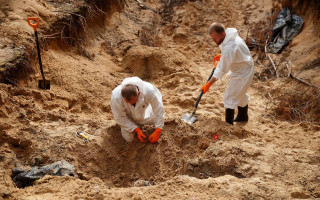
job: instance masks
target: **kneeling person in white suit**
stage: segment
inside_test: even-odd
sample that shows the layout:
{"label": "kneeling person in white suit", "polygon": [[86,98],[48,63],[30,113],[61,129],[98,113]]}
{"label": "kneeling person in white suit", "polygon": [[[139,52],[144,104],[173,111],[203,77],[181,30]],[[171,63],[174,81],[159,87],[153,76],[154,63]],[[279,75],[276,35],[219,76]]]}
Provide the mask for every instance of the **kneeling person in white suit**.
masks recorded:
{"label": "kneeling person in white suit", "polygon": [[123,82],[112,91],[111,104],[111,108],[115,121],[120,125],[123,138],[128,142],[132,142],[136,133],[138,138],[141,142],[146,142],[147,138],[142,132],[138,125],[154,125],[156,129],[150,136],[148,139],[150,142],[155,143],[158,141],[164,125],[164,109],[162,101],[162,96],[159,90],[155,86],[150,83],[143,81],[137,77],[131,77],[123,80]]}

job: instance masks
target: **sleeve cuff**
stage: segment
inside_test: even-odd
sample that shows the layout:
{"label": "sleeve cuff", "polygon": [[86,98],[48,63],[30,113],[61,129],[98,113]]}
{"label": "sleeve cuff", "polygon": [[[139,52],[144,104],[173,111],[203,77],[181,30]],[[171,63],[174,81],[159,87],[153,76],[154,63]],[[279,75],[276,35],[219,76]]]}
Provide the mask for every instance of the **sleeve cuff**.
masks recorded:
{"label": "sleeve cuff", "polygon": [[213,77],[217,79],[221,79],[224,74],[221,70],[217,69],[216,69],[213,75]]}

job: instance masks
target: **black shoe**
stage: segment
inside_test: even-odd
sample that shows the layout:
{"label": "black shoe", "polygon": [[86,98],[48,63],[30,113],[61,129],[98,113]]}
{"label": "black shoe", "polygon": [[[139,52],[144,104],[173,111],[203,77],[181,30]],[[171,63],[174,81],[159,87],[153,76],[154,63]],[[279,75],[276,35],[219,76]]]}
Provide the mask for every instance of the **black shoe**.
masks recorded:
{"label": "black shoe", "polygon": [[234,109],[231,109],[227,108],[226,110],[226,114],[225,118],[226,122],[232,125],[233,125],[234,111]]}
{"label": "black shoe", "polygon": [[236,117],[233,121],[236,122],[247,122],[248,120],[248,105],[244,106],[246,107],[242,107],[238,106],[238,113]]}

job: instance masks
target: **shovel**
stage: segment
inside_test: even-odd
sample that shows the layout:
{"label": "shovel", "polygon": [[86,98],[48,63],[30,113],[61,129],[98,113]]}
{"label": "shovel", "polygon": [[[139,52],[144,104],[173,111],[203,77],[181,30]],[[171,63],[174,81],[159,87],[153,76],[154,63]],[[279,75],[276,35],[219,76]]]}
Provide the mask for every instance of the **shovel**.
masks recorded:
{"label": "shovel", "polygon": [[[38,39],[37,31],[37,27],[39,24],[39,18],[35,17],[28,17],[28,24],[32,27],[33,27],[35,33],[35,37],[37,48],[39,64],[42,77],[42,80],[39,80],[38,85],[39,88],[42,89],[50,89],[50,81],[45,79],[45,78],[44,74],[41,60],[40,49]],[[31,20],[36,21],[36,23],[32,23]]]}
{"label": "shovel", "polygon": [[[190,113],[186,113],[181,119],[183,121],[189,124],[192,124],[197,120],[198,116],[199,115],[195,115],[195,113],[201,98],[202,98],[203,92],[203,90],[202,90],[198,98],[194,108],[191,114]],[[212,77],[214,73],[215,69],[217,65],[216,61],[220,61],[221,54],[220,56],[220,54],[216,56],[213,59],[213,63],[214,67],[207,81],[208,82]]]}

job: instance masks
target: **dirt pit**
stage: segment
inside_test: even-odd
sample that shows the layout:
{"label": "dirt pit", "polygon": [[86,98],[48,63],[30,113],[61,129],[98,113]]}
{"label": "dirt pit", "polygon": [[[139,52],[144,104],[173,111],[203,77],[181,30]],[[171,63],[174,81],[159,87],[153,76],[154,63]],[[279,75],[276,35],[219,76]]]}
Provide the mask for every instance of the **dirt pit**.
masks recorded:
{"label": "dirt pit", "polygon": [[[235,159],[225,160],[220,163],[216,160],[222,160],[223,155],[210,158],[199,158],[197,155],[206,153],[206,151],[211,144],[219,143],[219,139],[215,141],[213,137],[218,131],[223,139],[231,135],[225,130],[219,130],[218,128],[205,130],[201,130],[204,134],[198,134],[200,130],[186,124],[177,120],[167,120],[161,138],[161,143],[153,144],[148,143],[146,144],[141,143],[136,139],[132,144],[127,144],[119,134],[120,128],[117,126],[110,127],[107,132],[111,134],[105,138],[105,143],[109,145],[106,157],[107,163],[108,172],[102,172],[98,177],[103,177],[110,180],[110,177],[114,182],[115,186],[126,187],[132,187],[133,183],[139,180],[149,181],[152,185],[179,175],[188,175],[200,178],[216,177],[227,174],[236,175],[240,177],[244,177],[241,172],[237,172],[239,160]],[[145,127],[141,129],[149,135],[153,132],[153,128]]]}
{"label": "dirt pit", "polygon": [[[228,140],[232,141],[246,138],[250,133],[240,128],[235,130],[225,123],[218,126],[219,120],[210,118],[211,124],[203,128],[200,121],[195,127],[182,122],[178,119],[167,119],[161,137],[161,142],[154,144],[148,143],[144,144],[139,142],[137,138],[131,143],[125,142],[120,133],[120,128],[117,124],[103,130],[104,133],[100,141],[96,140],[92,132],[86,132],[89,136],[89,142],[85,142],[70,133],[70,139],[62,140],[52,140],[50,146],[59,150],[59,153],[37,155],[39,151],[44,152],[50,150],[45,147],[38,149],[33,142],[29,140],[19,143],[18,139],[5,136],[5,142],[12,151],[17,157],[16,165],[28,164],[31,166],[37,166],[42,165],[56,159],[62,155],[67,157],[67,160],[76,164],[80,179],[87,180],[97,177],[107,182],[110,187],[132,187],[138,181],[148,181],[151,185],[158,184],[175,176],[182,175],[188,175],[202,179],[212,177],[216,177],[229,174],[241,178],[245,177],[252,173],[241,171],[241,155],[237,155],[230,157],[231,152],[211,152],[210,147],[223,144],[222,140]],[[155,129],[150,126],[143,126],[142,130],[148,137]],[[213,136],[219,134],[219,138],[214,140]],[[70,155],[69,151],[75,148],[75,151]]]}
{"label": "dirt pit", "polygon": [[[25,140],[23,142],[19,139],[4,135],[2,142],[16,157],[15,166],[29,168],[23,165],[36,166],[43,165],[51,160],[56,160],[60,156],[66,156],[68,161],[76,163],[79,178],[85,180],[89,180],[95,177],[99,178],[107,183],[111,187],[132,187],[144,183],[151,185],[155,185],[179,175],[188,175],[202,179],[206,179],[210,177],[217,177],[225,175],[231,175],[240,178],[244,178],[252,176],[255,172],[244,171],[241,163],[243,162],[243,152],[232,152],[236,151],[229,146],[227,151],[220,150],[216,153],[213,149],[223,145],[224,141],[231,141],[242,140],[248,137],[250,133],[240,128],[235,129],[231,126],[214,118],[208,120],[212,123],[208,124],[200,119],[194,127],[179,120],[181,119],[167,119],[161,137],[160,142],[155,144],[139,142],[137,138],[131,143],[125,142],[120,133],[120,128],[117,124],[103,130],[104,134],[99,142],[95,139],[92,132],[86,132],[89,136],[89,142],[86,142],[71,134],[69,139],[59,140],[54,139],[50,143],[51,149],[56,148],[55,153],[38,155],[38,152],[45,152],[50,149],[44,146],[40,149],[35,145],[35,141]],[[154,130],[153,126],[142,126],[141,129],[147,136],[151,135]],[[70,150],[76,149],[71,156]],[[212,137],[218,134],[219,138]],[[262,153],[255,153],[256,156]],[[63,133],[58,133],[57,137]],[[251,157],[254,161],[255,156]]]}

